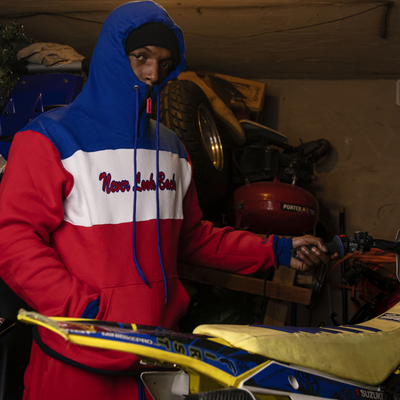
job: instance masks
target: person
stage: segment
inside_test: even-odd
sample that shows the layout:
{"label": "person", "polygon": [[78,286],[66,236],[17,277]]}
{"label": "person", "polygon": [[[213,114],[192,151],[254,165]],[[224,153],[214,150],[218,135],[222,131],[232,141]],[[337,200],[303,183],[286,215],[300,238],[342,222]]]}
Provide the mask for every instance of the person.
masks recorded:
{"label": "person", "polygon": [[[0,275],[7,285],[31,307],[44,315],[91,318],[176,329],[189,304],[189,297],[178,278],[177,261],[249,274],[281,264],[302,270],[329,261],[323,240],[310,236],[287,239],[272,235],[265,239],[248,232],[236,231],[229,227],[220,229],[203,220],[194,185],[190,160],[182,144],[174,133],[150,118],[149,108],[167,82],[177,77],[185,66],[183,34],[164,9],[150,1],[126,3],[112,12],[105,21],[93,54],[88,79],[83,90],[70,105],[40,115],[14,136],[7,167],[0,188],[0,225],[1,245]],[[26,400],[69,399],[135,399],[143,396],[135,374],[140,367],[138,358],[130,354],[67,344],[59,335],[39,327],[35,332],[30,361],[24,380]],[[303,247],[298,260],[290,256],[290,248],[307,244],[316,245],[311,251]]]}

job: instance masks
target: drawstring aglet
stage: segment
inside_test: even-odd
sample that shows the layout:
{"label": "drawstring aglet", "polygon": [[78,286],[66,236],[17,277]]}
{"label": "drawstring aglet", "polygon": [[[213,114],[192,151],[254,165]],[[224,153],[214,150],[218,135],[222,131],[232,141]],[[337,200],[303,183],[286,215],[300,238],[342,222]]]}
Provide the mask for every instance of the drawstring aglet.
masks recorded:
{"label": "drawstring aglet", "polygon": [[152,112],[152,99],[150,98],[148,98],[146,104],[146,110],[147,114],[151,114]]}

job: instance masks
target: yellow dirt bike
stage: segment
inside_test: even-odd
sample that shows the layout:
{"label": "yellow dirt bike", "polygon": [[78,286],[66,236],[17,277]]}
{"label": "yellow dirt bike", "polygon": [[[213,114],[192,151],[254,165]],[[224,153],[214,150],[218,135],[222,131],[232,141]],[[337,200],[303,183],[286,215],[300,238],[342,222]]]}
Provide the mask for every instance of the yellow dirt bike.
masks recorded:
{"label": "yellow dirt bike", "polygon": [[372,399],[383,400],[400,396],[400,348],[397,344],[400,339],[400,303],[375,319],[356,325],[318,328],[274,327],[221,325],[204,325],[197,327],[192,335],[163,330],[159,328],[128,324],[112,323],[103,321],[65,318],[49,318],[36,313],[20,310],[19,321],[43,326],[59,334],[72,343],[80,345],[116,350],[132,353],[142,359],[144,364],[166,367],[166,371],[150,371],[142,373],[141,378],[155,400],[192,399],[270,399],[274,397],[279,400],[290,398],[295,400],[325,398],[353,400]]}
{"label": "yellow dirt bike", "polygon": [[[200,399],[204,400],[275,399],[309,400],[316,399],[363,400],[396,400],[400,395],[400,302],[386,312],[366,322],[354,325],[312,328],[223,325],[201,325],[191,334],[180,333],[153,327],[105,321],[44,316],[34,312],[20,311],[18,317],[20,321],[45,327],[75,344],[132,353],[138,356],[143,364],[166,368],[162,370],[143,372],[140,377],[155,400]],[[376,241],[365,232],[357,234],[355,239],[337,238],[329,245],[342,256],[344,251],[365,251],[372,247],[385,247],[395,253],[399,253],[399,233],[395,242]],[[399,278],[399,254],[397,254],[397,274]]]}

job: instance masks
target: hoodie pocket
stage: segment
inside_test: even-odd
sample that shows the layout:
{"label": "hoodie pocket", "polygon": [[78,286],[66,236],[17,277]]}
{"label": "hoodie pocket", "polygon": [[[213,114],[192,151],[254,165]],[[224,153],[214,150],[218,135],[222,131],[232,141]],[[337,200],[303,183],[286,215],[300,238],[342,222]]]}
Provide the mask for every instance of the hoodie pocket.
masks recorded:
{"label": "hoodie pocket", "polygon": [[137,284],[135,285],[126,285],[109,288],[105,288],[101,289],[100,303],[99,312],[96,319],[125,323],[132,323],[144,325],[158,325],[160,316],[158,305],[158,294],[157,285],[153,284],[151,288],[144,284]]}
{"label": "hoodie pocket", "polygon": [[108,290],[101,289],[100,293],[100,302],[97,316],[96,317],[97,320],[106,320],[105,316],[107,315],[111,300],[112,296],[112,292],[111,291],[107,289]]}

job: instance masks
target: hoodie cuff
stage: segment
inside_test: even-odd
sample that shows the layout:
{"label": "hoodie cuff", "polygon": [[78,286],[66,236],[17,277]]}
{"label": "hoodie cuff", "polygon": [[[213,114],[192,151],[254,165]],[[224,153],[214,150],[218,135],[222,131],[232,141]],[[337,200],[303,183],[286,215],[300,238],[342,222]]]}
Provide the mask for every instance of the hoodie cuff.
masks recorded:
{"label": "hoodie cuff", "polygon": [[90,319],[95,319],[99,311],[100,299],[100,297],[98,297],[98,298],[89,303],[83,313],[81,317],[81,318]]}
{"label": "hoodie cuff", "polygon": [[273,242],[273,246],[275,253],[275,263],[277,268],[281,265],[283,265],[289,268],[291,259],[291,254],[290,250],[292,249],[292,237],[288,238],[275,236]]}

